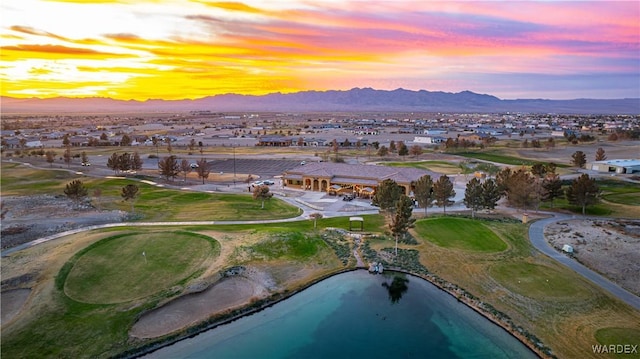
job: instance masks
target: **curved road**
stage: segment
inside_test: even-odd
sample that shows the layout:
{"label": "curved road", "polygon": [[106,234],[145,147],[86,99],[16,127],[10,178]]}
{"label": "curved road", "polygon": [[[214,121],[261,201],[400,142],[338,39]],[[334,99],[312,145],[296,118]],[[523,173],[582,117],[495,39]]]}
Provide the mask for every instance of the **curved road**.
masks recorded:
{"label": "curved road", "polygon": [[626,303],[640,311],[640,298],[632,293],[626,290],[576,261],[561,253],[548,244],[544,237],[544,228],[548,225],[559,221],[573,219],[573,216],[553,214],[553,217],[536,221],[531,224],[529,230],[529,238],[534,247],[551,258],[570,268],[588,280],[592,282]]}

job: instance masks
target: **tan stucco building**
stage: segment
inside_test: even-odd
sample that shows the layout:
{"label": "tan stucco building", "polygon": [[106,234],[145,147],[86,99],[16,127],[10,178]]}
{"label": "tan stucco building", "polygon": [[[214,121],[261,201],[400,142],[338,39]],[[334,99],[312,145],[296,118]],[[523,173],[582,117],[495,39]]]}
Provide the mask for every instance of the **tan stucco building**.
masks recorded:
{"label": "tan stucco building", "polygon": [[340,163],[317,162],[298,166],[283,173],[283,182],[285,186],[319,192],[338,193],[343,192],[352,193],[358,196],[371,196],[381,182],[387,179],[393,180],[404,189],[406,195],[410,195],[413,189],[413,183],[425,175],[430,175],[435,182],[441,175],[429,171],[406,167],[391,167],[375,165],[359,165]]}

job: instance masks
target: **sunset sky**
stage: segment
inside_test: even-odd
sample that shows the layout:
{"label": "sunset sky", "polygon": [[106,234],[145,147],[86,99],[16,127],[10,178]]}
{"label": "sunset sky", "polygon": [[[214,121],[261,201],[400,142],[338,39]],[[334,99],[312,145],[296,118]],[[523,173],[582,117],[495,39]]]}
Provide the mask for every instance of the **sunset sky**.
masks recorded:
{"label": "sunset sky", "polygon": [[640,97],[640,1],[437,1],[417,0],[369,1],[325,0],[301,1],[270,0],[235,2],[195,0],[111,0],[94,1],[68,0],[1,0],[0,5],[0,67],[1,95],[17,97],[95,96],[142,100],[153,98],[171,99],[198,98],[222,93],[259,94],[363,87],[457,92],[466,90],[494,95],[504,99],[527,98],[547,98],[551,99]]}

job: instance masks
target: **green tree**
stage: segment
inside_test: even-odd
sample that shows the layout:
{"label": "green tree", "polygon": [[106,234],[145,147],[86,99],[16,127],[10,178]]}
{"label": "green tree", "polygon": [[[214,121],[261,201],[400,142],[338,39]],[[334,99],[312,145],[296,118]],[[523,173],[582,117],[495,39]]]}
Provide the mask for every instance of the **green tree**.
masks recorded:
{"label": "green tree", "polygon": [[484,209],[492,210],[496,207],[498,202],[502,196],[500,189],[495,180],[491,179],[486,179],[482,185],[482,204]]}
{"label": "green tree", "polygon": [[557,166],[555,163],[551,162],[550,162],[545,165],[546,169],[546,173],[549,174],[555,174],[556,168],[557,170]]}
{"label": "green tree", "polygon": [[562,189],[562,182],[558,174],[553,173],[549,173],[542,182],[542,193],[541,200],[544,202],[550,202],[551,207],[553,208],[553,203],[556,198],[564,198],[564,192]]}
{"label": "green tree", "polygon": [[466,184],[465,194],[463,202],[467,208],[471,209],[472,218],[475,218],[475,212],[483,207],[483,190],[482,183],[477,178],[473,178]]}
{"label": "green tree", "polygon": [[411,155],[417,158],[419,156],[423,153],[423,151],[422,147],[418,145],[415,145],[411,147],[410,150]]}
{"label": "green tree", "polygon": [[405,143],[402,141],[400,141],[398,145],[398,155],[403,157],[408,155],[409,154],[409,150]]}
{"label": "green tree", "polygon": [[50,165],[50,168],[55,161],[56,153],[57,152],[50,150],[48,151],[46,151],[45,155],[46,159],[46,163],[47,161]]}
{"label": "green tree", "polygon": [[532,165],[531,169],[531,173],[535,176],[539,178],[541,178],[545,176],[547,171],[547,166],[542,163],[537,162]]}
{"label": "green tree", "polygon": [[372,202],[377,205],[378,205],[381,211],[388,212],[393,211],[398,200],[403,193],[402,187],[401,187],[394,181],[390,179],[386,179],[380,183],[373,197]]}
{"label": "green tree", "polygon": [[566,191],[566,196],[569,203],[573,205],[580,206],[582,209],[582,214],[585,214],[587,206],[598,203],[600,192],[595,180],[591,178],[586,174],[583,174],[573,181]]}
{"label": "green tree", "polygon": [[81,160],[83,164],[85,164],[89,162],[88,156],[86,152],[84,150],[81,154]]}
{"label": "green tree", "polygon": [[135,200],[139,194],[139,189],[137,185],[133,184],[129,184],[125,186],[122,189],[121,195],[125,202],[126,201],[131,200],[131,213],[134,213],[134,202]]}
{"label": "green tree", "polygon": [[535,192],[535,178],[527,171],[520,169],[514,172],[509,172],[510,176],[500,180],[503,180],[504,191],[509,205],[525,209],[535,204],[536,199]]}
{"label": "green tree", "polygon": [[197,163],[196,170],[195,168],[198,178],[202,178],[202,184],[205,184],[205,180],[209,177],[211,171],[211,167],[209,163],[203,158],[201,158]]}
{"label": "green tree", "polygon": [[395,240],[395,256],[397,256],[398,241],[400,237],[404,237],[407,233],[409,228],[413,227],[415,220],[412,218],[413,202],[409,197],[403,194],[396,202],[395,209],[391,222],[388,226]]}
{"label": "green tree", "polygon": [[389,149],[385,146],[383,145],[378,149],[377,154],[378,156],[383,157],[387,156],[389,152]]}
{"label": "green tree", "polygon": [[124,134],[121,139],[120,144],[122,146],[131,146],[132,142],[132,140],[128,134]]}
{"label": "green tree", "polygon": [[595,159],[597,161],[603,161],[607,159],[607,157],[605,153],[605,150],[601,147],[599,147],[596,152]]}
{"label": "green tree", "polygon": [[121,171],[129,171],[132,169],[131,166],[132,162],[130,153],[125,152],[120,155],[119,154],[118,163],[118,169]]}
{"label": "green tree", "polygon": [[131,166],[130,166],[132,170],[137,171],[141,170],[143,165],[143,162],[138,152],[136,150],[133,154],[133,155],[131,158]]}
{"label": "green tree", "polygon": [[66,146],[65,151],[63,154],[63,159],[69,168],[72,161],[72,157],[71,148],[70,146]]}
{"label": "green tree", "polygon": [[427,213],[428,207],[431,207],[434,200],[433,191],[433,181],[430,175],[424,175],[417,180],[414,184],[414,195],[420,207],[424,208],[425,216]]}
{"label": "green tree", "polygon": [[260,208],[264,209],[264,201],[270,199],[273,195],[274,194],[270,192],[269,186],[265,185],[259,185],[261,186],[256,186],[253,192],[253,199],[256,200],[260,199],[262,204]]}
{"label": "green tree", "polygon": [[62,145],[66,147],[70,146],[71,142],[70,139],[70,135],[68,133],[63,135]]}
{"label": "green tree", "polygon": [[88,192],[87,188],[84,185],[82,181],[78,180],[74,180],[67,184],[65,188],[64,192],[67,197],[71,199],[75,202],[79,202],[79,201],[87,196]]}
{"label": "green tree", "polygon": [[396,144],[394,140],[391,140],[389,144],[389,151],[392,152],[392,153],[397,151],[397,149]]}
{"label": "green tree", "polygon": [[455,203],[450,198],[454,197],[456,193],[455,193],[453,184],[447,175],[443,175],[435,182],[433,187],[434,193],[434,197],[436,205],[443,207],[443,213],[447,214],[446,213],[446,206]]}
{"label": "green tree", "polygon": [[160,174],[168,180],[171,178],[172,182],[179,173],[179,167],[176,156],[172,155],[171,156],[165,157],[161,160],[160,160],[158,165],[160,170]]}
{"label": "green tree", "polygon": [[120,169],[120,157],[117,153],[113,153],[109,158],[107,161],[107,167],[112,170],[117,174],[117,173]]}
{"label": "green tree", "polygon": [[580,168],[584,168],[586,164],[586,154],[581,151],[577,151],[573,153],[572,158],[572,163],[575,167]]}

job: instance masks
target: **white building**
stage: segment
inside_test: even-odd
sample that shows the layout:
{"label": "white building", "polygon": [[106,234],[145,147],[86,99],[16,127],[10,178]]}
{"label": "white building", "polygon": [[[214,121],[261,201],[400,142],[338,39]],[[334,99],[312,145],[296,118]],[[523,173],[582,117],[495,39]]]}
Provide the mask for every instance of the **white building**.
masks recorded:
{"label": "white building", "polygon": [[616,159],[614,160],[595,161],[588,164],[587,168],[599,172],[608,173],[625,174],[629,174],[633,173],[640,172],[640,159]]}

